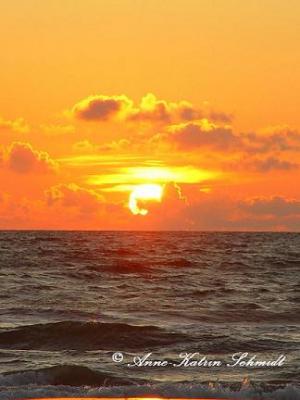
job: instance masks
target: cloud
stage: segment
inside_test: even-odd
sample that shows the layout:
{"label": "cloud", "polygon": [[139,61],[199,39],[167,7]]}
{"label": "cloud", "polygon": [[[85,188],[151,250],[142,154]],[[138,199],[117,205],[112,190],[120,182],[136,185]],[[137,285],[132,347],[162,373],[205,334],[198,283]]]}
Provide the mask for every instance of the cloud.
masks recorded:
{"label": "cloud", "polygon": [[58,169],[58,164],[53,160],[52,160],[47,152],[35,150],[29,143],[17,142],[13,142],[4,152],[3,160],[2,165],[6,166],[14,172],[24,174],[32,172],[39,173],[44,173],[53,172]]}
{"label": "cloud", "polygon": [[133,142],[129,141],[131,140],[126,139],[122,138],[124,139],[121,139],[107,143],[98,147],[98,150],[101,151],[121,151],[125,149],[129,149],[132,150],[133,146]]}
{"label": "cloud", "polygon": [[104,202],[103,197],[96,192],[92,190],[83,188],[77,185],[72,183],[73,184],[62,184],[54,186],[48,189],[45,193],[48,206],[60,206],[65,208],[72,209],[79,213],[84,215],[93,214],[97,213],[102,207]]}
{"label": "cloud", "polygon": [[259,132],[254,132],[241,135],[244,144],[245,150],[249,153],[253,153],[260,154],[258,153],[281,152],[289,152],[300,151],[300,133],[286,126],[284,127],[270,127],[263,130]]}
{"label": "cloud", "polygon": [[262,197],[253,198],[239,203],[239,207],[243,210],[249,213],[257,215],[268,215],[278,217],[290,216],[294,215],[296,216],[300,216],[300,201],[293,199],[287,199],[283,197],[279,196],[275,196],[270,198]]}
{"label": "cloud", "polygon": [[[236,156],[239,155],[239,165],[236,167],[244,167],[256,170],[260,172],[266,172],[274,170],[290,170],[298,168],[298,164],[292,161],[283,158],[284,153],[294,153],[300,151],[300,133],[287,127],[281,128],[270,128],[260,132],[244,133],[235,133],[230,125],[222,122],[218,123],[207,118],[201,118],[203,119],[170,125],[150,137],[149,143],[153,143],[157,146],[160,144],[175,146],[178,150],[182,150],[192,152],[202,148],[208,149],[214,152],[209,154],[220,155],[225,152]],[[232,161],[228,166],[234,167]]]}
{"label": "cloud", "polygon": [[133,123],[154,124],[164,124],[164,125],[197,120],[201,118],[208,117],[213,121],[228,122],[232,119],[232,116],[223,112],[219,112],[211,110],[205,110],[195,106],[187,101],[180,101],[174,102],[158,99],[153,93],[149,93],[142,97],[141,101],[135,105],[134,102],[125,95],[108,96],[99,94],[88,97],[75,104],[70,113],[78,119],[89,121],[106,121],[116,119]]}
{"label": "cloud", "polygon": [[150,93],[143,97],[138,107],[134,110],[133,110],[129,116],[129,118],[133,120],[150,121],[161,121],[166,123],[170,121],[170,114],[171,108],[166,101],[159,100],[151,93]]}
{"label": "cloud", "polygon": [[25,198],[21,197],[15,198],[6,192],[2,192],[0,196],[0,229],[12,229],[27,228],[31,229],[33,225],[31,225],[35,215],[35,203]]}
{"label": "cloud", "polygon": [[169,101],[157,98],[153,93],[148,93],[136,104],[127,95],[107,96],[101,94],[90,96],[76,104],[72,110],[72,114],[79,119],[91,121],[104,121],[117,120],[123,123],[126,130],[126,137],[119,137],[112,143],[102,145],[99,151],[110,149],[116,151],[123,150],[127,146],[141,151],[164,150],[174,149],[174,145],[178,150],[193,151],[203,148],[214,151],[216,156],[220,156],[222,152],[242,155],[245,162],[247,157],[266,155],[265,159],[258,158],[248,165],[247,167],[263,172],[274,170],[290,170],[298,166],[294,163],[281,157],[282,153],[294,153],[300,151],[300,133],[287,126],[270,127],[256,132],[234,132],[230,124],[233,116],[222,111],[214,110],[209,104],[205,103],[198,107],[187,101]]}
{"label": "cloud", "polygon": [[42,124],[40,127],[43,132],[49,135],[60,135],[74,133],[75,129],[75,127],[71,125],[59,125],[53,124],[45,125],[47,124]]}
{"label": "cloud", "polygon": [[233,201],[227,197],[220,198],[209,193],[200,192],[194,202],[192,202],[182,211],[181,218],[186,221],[186,227],[193,230],[229,230],[235,215],[235,205]]}
{"label": "cloud", "polygon": [[78,142],[74,143],[72,147],[74,151],[81,153],[92,153],[98,151],[99,147],[99,146],[95,144],[90,142],[90,141],[86,139]]}
{"label": "cloud", "polygon": [[190,103],[186,101],[173,102],[169,102],[165,100],[161,100],[156,97],[153,93],[147,93],[141,100],[138,106],[130,111],[131,112],[127,115],[127,119],[133,121],[147,122],[151,123],[158,122],[166,124],[176,122],[192,120],[199,117],[201,114],[200,110],[198,110]]}
{"label": "cloud", "polygon": [[76,117],[83,120],[106,121],[117,117],[123,121],[140,122],[148,122],[150,123],[159,122],[167,124],[173,121],[181,121],[193,119],[199,116],[199,112],[195,110],[191,104],[185,101],[175,102],[169,102],[157,99],[154,94],[149,93],[143,97],[138,105],[135,107],[133,101],[124,95],[112,96],[98,95],[90,96],[76,104],[72,110],[72,114]]}
{"label": "cloud", "polygon": [[130,147],[130,151],[132,151],[133,145],[128,139],[121,139],[109,142],[108,142],[101,145],[93,143],[88,140],[84,140],[77,142],[73,144],[72,148],[75,152],[83,154],[87,154],[98,153],[100,158],[101,156],[99,155],[104,153],[103,152],[107,153],[108,152],[112,152],[121,151],[125,149],[129,149],[129,145]]}
{"label": "cloud", "polygon": [[72,109],[71,113],[77,118],[82,120],[91,121],[105,121],[119,116],[127,110],[125,109],[132,108],[132,102],[126,95],[112,96],[98,95],[94,95],[86,98],[77,103]]}
{"label": "cloud", "polygon": [[14,120],[6,120],[0,117],[0,130],[7,130],[18,133],[28,133],[30,129],[30,127],[26,121],[22,118],[18,118]]}
{"label": "cloud", "polygon": [[219,150],[225,150],[236,149],[240,143],[240,138],[234,134],[229,126],[219,126],[205,119],[201,119],[203,120],[171,126],[168,134],[163,136],[166,139],[170,142],[176,144],[180,149],[191,150],[204,147]]}
{"label": "cloud", "polygon": [[228,113],[212,110],[209,114],[209,119],[215,122],[227,123],[231,123],[233,119],[233,115]]}
{"label": "cloud", "polygon": [[127,214],[126,218],[129,223],[127,229],[130,229],[130,226],[134,226],[134,229],[151,230],[165,230],[180,229],[185,227],[185,220],[181,218],[183,210],[186,208],[188,203],[186,198],[182,193],[181,188],[177,183],[170,182],[163,185],[163,194],[161,202],[154,202],[146,200],[138,200],[138,207],[140,208],[147,209],[148,212],[146,217],[142,215],[133,215],[126,209]]}
{"label": "cloud", "polygon": [[[132,215],[127,206],[127,197],[121,202],[113,202],[107,203],[99,193],[93,190],[84,188],[76,184],[61,184],[53,186],[46,190],[44,199],[24,198],[17,198],[2,191],[0,198],[0,228],[15,228],[82,229],[96,229],[179,230],[219,230],[224,231],[237,230],[262,231],[271,230],[278,231],[287,230],[300,231],[300,200],[285,198],[281,196],[267,197],[260,197],[236,200],[226,195],[199,192],[198,196],[191,198],[189,192],[191,188],[186,185],[179,186],[173,183],[167,183],[164,187],[164,194],[161,203],[150,202],[142,203],[149,211],[146,217]],[[191,191],[195,194],[197,186]]]}
{"label": "cloud", "polygon": [[246,163],[246,166],[250,166],[249,167],[254,169],[259,172],[268,172],[276,170],[289,171],[295,169],[296,169],[300,166],[296,163],[284,160],[281,160],[274,157],[269,157],[265,159],[257,159],[253,160],[248,163]]}
{"label": "cloud", "polygon": [[159,99],[152,93],[148,93],[143,97],[138,105],[128,114],[127,119],[134,121],[139,121],[143,122],[169,124],[198,120],[206,117],[215,122],[229,122],[232,120],[232,116],[223,112],[219,112],[203,108],[196,107],[191,103],[184,100],[174,102]]}
{"label": "cloud", "polygon": [[[300,201],[281,197],[262,198],[247,199],[238,201],[233,199],[228,196],[223,196],[211,194],[201,193],[195,201],[188,203],[174,214],[174,221],[172,226],[181,226],[182,229],[197,230],[209,230],[232,231],[236,230],[255,231],[264,231],[268,230],[277,231],[288,230],[295,231],[299,231],[300,227]],[[166,223],[165,229],[168,228]]]}

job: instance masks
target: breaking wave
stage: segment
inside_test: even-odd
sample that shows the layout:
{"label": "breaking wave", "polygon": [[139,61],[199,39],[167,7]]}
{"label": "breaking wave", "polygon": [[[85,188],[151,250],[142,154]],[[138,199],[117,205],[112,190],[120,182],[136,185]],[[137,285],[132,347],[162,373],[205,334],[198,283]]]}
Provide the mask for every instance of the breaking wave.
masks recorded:
{"label": "breaking wave", "polygon": [[67,397],[126,397],[124,398],[141,396],[171,398],[191,398],[222,399],[272,400],[299,400],[300,396],[300,388],[290,385],[278,388],[270,388],[262,386],[258,386],[254,387],[250,385],[241,385],[237,388],[219,385],[186,384],[181,384],[140,385],[128,386],[116,386],[110,387],[102,386],[97,388],[85,387],[53,386],[41,387],[37,386],[33,387],[13,387],[0,390],[0,400],[14,400],[19,399],[49,397],[53,398],[62,396]]}
{"label": "breaking wave", "polygon": [[169,345],[187,338],[183,335],[170,333],[160,328],[153,326],[138,326],[120,323],[81,322],[71,321],[63,321],[63,322],[29,325],[19,327],[12,330],[7,330],[0,332],[0,348],[47,350],[64,350],[68,349],[77,350],[113,349],[123,347],[130,349]]}

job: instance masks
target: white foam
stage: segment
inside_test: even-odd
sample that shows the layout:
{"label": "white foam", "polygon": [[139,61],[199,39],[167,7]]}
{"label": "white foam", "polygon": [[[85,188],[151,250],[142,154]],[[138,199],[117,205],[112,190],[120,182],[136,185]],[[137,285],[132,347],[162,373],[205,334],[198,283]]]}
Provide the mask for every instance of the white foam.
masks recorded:
{"label": "white foam", "polygon": [[0,389],[0,400],[10,400],[45,397],[82,397],[102,397],[106,396],[113,397],[124,397],[150,395],[155,397],[159,396],[168,398],[172,397],[191,398],[198,398],[200,397],[209,399],[216,398],[228,399],[267,400],[300,400],[300,388],[289,385],[285,387],[266,392],[259,388],[254,388],[250,387],[235,391],[220,386],[213,388],[198,384],[166,384],[162,385],[149,385],[133,386],[111,387],[101,387],[97,388],[83,387],[78,388],[63,386],[46,386],[40,387],[36,386],[8,387]]}

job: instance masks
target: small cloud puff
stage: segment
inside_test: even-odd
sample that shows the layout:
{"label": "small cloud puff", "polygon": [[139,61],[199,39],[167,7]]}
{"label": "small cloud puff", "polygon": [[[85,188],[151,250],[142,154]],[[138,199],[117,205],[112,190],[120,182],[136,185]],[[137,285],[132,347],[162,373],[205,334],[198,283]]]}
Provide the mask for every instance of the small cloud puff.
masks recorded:
{"label": "small cloud puff", "polygon": [[18,118],[14,120],[6,120],[0,117],[0,130],[7,130],[18,133],[28,133],[30,129],[30,127],[28,123],[22,118]]}
{"label": "small cloud puff", "polygon": [[16,173],[25,174],[32,172],[39,173],[44,173],[53,172],[58,169],[58,164],[53,160],[52,160],[47,152],[35,150],[29,143],[18,142],[14,142],[4,150],[0,158],[2,166],[7,167]]}
{"label": "small cloud puff", "polygon": [[192,120],[200,116],[200,111],[195,109],[191,103],[185,101],[175,102],[170,102],[163,100],[159,100],[153,93],[149,93],[141,99],[141,103],[128,114],[127,118],[132,121],[149,122],[159,122],[168,124],[168,123]]}
{"label": "small cloud puff", "polygon": [[75,129],[75,127],[71,125],[61,125],[53,124],[45,125],[47,124],[42,124],[40,127],[43,132],[48,135],[61,135],[74,133]]}
{"label": "small cloud puff", "polygon": [[114,96],[97,95],[93,95],[86,98],[75,104],[71,111],[72,115],[79,119],[89,121],[104,121],[115,118],[117,116],[121,116],[125,112],[132,107],[132,102],[126,95]]}
{"label": "small cloud puff", "polygon": [[93,143],[86,139],[79,141],[74,143],[72,147],[73,150],[80,153],[90,153],[95,152],[98,150],[99,146]]}

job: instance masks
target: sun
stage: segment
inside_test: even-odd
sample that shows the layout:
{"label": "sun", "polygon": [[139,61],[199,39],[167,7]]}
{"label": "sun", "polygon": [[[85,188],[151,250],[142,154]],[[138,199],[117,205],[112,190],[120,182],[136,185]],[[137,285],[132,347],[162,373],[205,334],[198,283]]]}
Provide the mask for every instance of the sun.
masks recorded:
{"label": "sun", "polygon": [[142,215],[144,216],[148,214],[148,210],[139,206],[139,200],[146,201],[148,200],[160,202],[162,198],[163,192],[163,186],[159,184],[140,184],[135,187],[130,194],[129,199],[129,208],[134,215]]}

